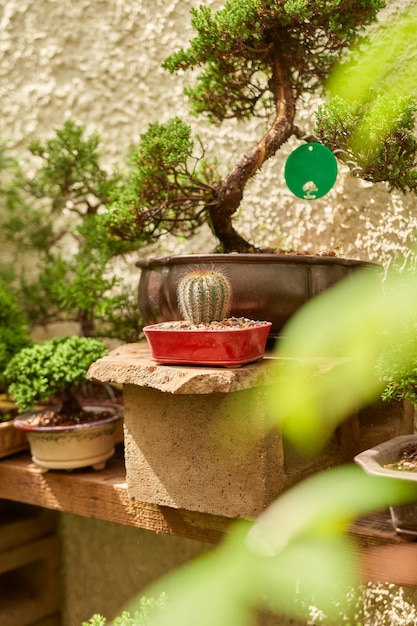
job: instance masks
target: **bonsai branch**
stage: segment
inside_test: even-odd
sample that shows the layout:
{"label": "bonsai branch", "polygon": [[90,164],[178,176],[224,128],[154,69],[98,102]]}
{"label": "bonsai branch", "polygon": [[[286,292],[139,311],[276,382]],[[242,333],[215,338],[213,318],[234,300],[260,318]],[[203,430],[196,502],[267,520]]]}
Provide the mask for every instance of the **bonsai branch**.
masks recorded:
{"label": "bonsai branch", "polygon": [[285,67],[285,61],[283,55],[275,48],[273,54],[272,66],[273,70],[270,86],[273,92],[273,97],[275,105],[275,116],[270,128],[253,149],[244,154],[234,167],[219,185],[217,196],[218,200],[211,206],[209,210],[212,227],[225,252],[237,251],[241,252],[254,250],[252,246],[235,231],[232,225],[232,217],[237,210],[242,200],[246,184],[262,166],[266,160],[273,156],[278,150],[291,136],[294,128],[293,123],[295,115],[295,98],[292,90],[290,77]]}

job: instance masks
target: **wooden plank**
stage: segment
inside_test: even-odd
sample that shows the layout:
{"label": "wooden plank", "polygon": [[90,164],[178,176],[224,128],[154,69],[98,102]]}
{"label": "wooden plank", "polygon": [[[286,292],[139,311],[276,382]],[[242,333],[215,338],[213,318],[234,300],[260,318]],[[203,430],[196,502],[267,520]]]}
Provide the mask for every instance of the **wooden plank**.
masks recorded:
{"label": "wooden plank", "polygon": [[370,547],[387,544],[403,544],[405,540],[396,533],[391,523],[391,519],[389,511],[381,511],[360,518],[355,521],[350,530],[351,535],[357,539],[362,547]]}
{"label": "wooden plank", "polygon": [[22,502],[47,508],[145,529],[160,533],[172,534],[217,544],[233,520],[216,516],[155,505],[130,499],[128,495],[122,454],[120,450],[115,456],[107,462],[106,469],[98,472],[93,470],[53,471],[41,473],[31,461],[28,453],[23,453],[0,461],[0,498]]}
{"label": "wooden plank", "polygon": [[[91,470],[55,471],[41,473],[31,461],[28,453],[22,453],[0,461],[0,498],[29,504],[51,509],[141,528],[159,533],[172,534],[211,543],[218,543],[233,522],[233,519],[135,501],[128,497],[122,449],[120,445],[115,456],[107,462],[106,469],[98,472]],[[350,534],[357,540],[364,557],[367,553],[372,571],[376,571],[378,566],[378,553],[374,548],[389,545],[409,547],[408,543],[396,534],[391,524],[388,512],[381,512],[358,519],[351,527]]]}

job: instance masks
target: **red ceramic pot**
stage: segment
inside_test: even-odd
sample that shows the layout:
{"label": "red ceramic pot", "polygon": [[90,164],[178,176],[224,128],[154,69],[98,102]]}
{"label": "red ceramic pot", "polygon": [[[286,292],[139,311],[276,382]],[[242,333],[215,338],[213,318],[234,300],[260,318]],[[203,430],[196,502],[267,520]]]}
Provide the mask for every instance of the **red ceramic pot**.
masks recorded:
{"label": "red ceramic pot", "polygon": [[196,329],[180,329],[166,328],[165,323],[146,326],[144,330],[152,358],[159,363],[200,365],[234,367],[263,359],[267,339],[272,324],[268,322],[263,322],[258,325],[245,328],[233,328],[211,329],[200,328]]}

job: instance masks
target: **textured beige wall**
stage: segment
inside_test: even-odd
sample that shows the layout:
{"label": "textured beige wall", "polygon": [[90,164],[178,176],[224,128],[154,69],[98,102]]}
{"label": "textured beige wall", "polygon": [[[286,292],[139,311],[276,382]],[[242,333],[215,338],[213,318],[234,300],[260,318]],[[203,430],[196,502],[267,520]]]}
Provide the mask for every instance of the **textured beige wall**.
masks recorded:
{"label": "textured beige wall", "polygon": [[[183,80],[170,75],[159,67],[163,58],[181,45],[185,45],[191,34],[188,14],[193,0],[42,0],[3,0],[0,16],[1,39],[0,44],[0,99],[1,103],[0,136],[7,138],[15,151],[21,155],[30,139],[36,136],[46,137],[67,118],[72,118],[99,132],[103,137],[107,161],[112,164],[146,128],[150,121],[164,121],[177,113],[187,118],[187,104],[182,94]],[[283,168],[286,157],[295,144],[287,144],[280,156],[267,164],[251,185],[243,204],[238,226],[245,235],[254,237],[258,245],[280,245],[318,249],[337,247],[346,256],[385,261],[398,250],[404,250],[412,239],[417,221],[414,198],[389,195],[382,183],[373,188],[340,172],[338,186],[322,199],[310,202],[294,198],[283,183]],[[200,125],[199,132],[209,146],[211,154],[216,154],[226,166],[265,130],[261,121],[241,126],[231,121],[218,128]],[[201,239],[181,244],[171,241],[162,242],[158,252],[211,250],[214,242],[205,230]],[[309,113],[301,112],[300,117],[307,130],[311,130],[310,114],[318,103],[312,102]],[[388,15],[404,4],[414,0],[388,0]],[[218,0],[208,0],[207,4],[214,7],[223,4]]]}

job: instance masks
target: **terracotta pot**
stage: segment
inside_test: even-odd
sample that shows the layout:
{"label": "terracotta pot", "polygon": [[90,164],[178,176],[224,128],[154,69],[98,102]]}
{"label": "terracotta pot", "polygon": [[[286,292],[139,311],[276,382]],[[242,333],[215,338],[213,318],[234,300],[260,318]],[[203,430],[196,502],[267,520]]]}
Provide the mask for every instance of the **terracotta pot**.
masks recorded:
{"label": "terracotta pot", "polygon": [[84,406],[82,410],[88,410],[113,414],[98,421],[65,426],[35,426],[29,423],[33,414],[23,414],[15,418],[14,427],[25,432],[29,441],[33,462],[43,471],[50,469],[62,469],[67,470],[91,466],[96,470],[103,469],[106,462],[114,453],[116,423],[122,419],[122,415],[115,410],[104,407],[88,407]]}
{"label": "terracotta pot", "polygon": [[0,458],[6,457],[29,448],[29,444],[25,433],[16,429],[14,426],[14,419],[7,422],[0,423]]}
{"label": "terracotta pot", "polygon": [[139,306],[146,323],[151,324],[180,319],[176,295],[178,280],[184,273],[197,266],[209,266],[223,269],[232,284],[233,301],[230,315],[258,320],[266,320],[272,322],[271,337],[278,337],[286,323],[297,310],[311,298],[360,269],[366,268],[374,272],[377,280],[380,274],[381,267],[376,264],[334,257],[327,257],[296,255],[262,254],[211,254],[207,255],[187,255],[156,258],[136,263],[141,269],[138,294]]}
{"label": "terracotta pot", "polygon": [[144,328],[144,332],[149,345],[151,355],[154,360],[159,363],[200,365],[234,367],[263,359],[266,343],[271,326],[270,322],[244,328],[224,328],[216,330],[200,328],[195,330],[187,329],[166,329],[164,324],[149,325]]}
{"label": "terracotta pot", "polygon": [[25,433],[15,429],[13,423],[14,416],[18,415],[18,408],[14,402],[5,394],[0,394],[0,414],[3,418],[6,415],[13,416],[10,420],[0,422],[0,458],[6,457],[29,448],[29,444]]}
{"label": "terracotta pot", "polygon": [[[417,472],[394,469],[383,467],[387,464],[393,463],[400,459],[403,449],[410,444],[417,445],[417,434],[410,434],[408,435],[403,435],[393,438],[360,453],[354,459],[357,464],[364,469],[365,472],[372,475],[416,482],[417,480]],[[411,539],[417,538],[417,502],[411,502],[409,503],[390,507],[391,518],[394,528],[398,534]]]}

